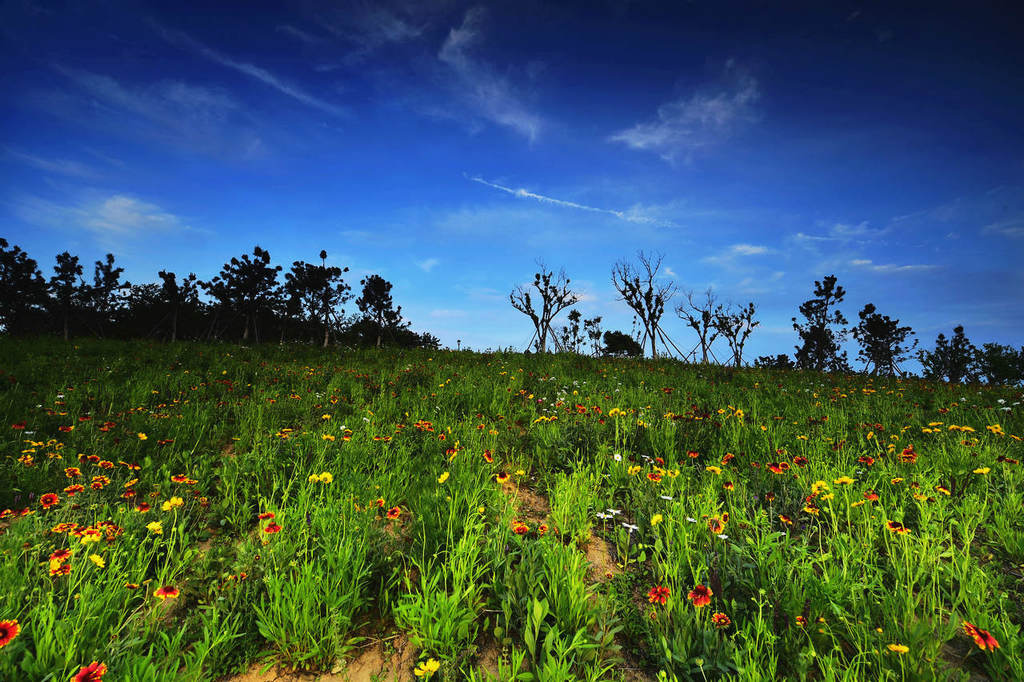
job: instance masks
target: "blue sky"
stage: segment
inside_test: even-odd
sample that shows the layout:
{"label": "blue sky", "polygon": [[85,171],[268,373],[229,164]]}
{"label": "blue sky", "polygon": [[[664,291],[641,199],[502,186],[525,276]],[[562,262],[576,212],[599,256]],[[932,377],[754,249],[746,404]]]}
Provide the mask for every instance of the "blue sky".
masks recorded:
{"label": "blue sky", "polygon": [[[929,348],[938,332],[963,323],[973,342],[1024,343],[1024,126],[1024,52],[1019,19],[1005,6],[887,10],[857,3],[724,3],[586,2],[575,3],[333,2],[186,4],[105,1],[50,3],[15,0],[0,8],[2,235],[26,249],[49,273],[55,253],[68,249],[90,263],[112,250],[132,282],[154,281],[160,268],[211,278],[225,261],[260,244],[284,267],[326,249],[332,263],[352,268],[352,281],[376,272],[394,283],[393,296],[415,328],[477,348],[527,344],[531,325],[507,303],[510,289],[531,279],[537,257],[566,270],[583,295],[580,312],[603,315],[606,328],[630,329],[631,316],[610,287],[611,266],[639,249],[664,253],[665,274],[683,290],[714,287],[722,301],[756,302],[762,323],[748,342],[748,356],[791,351],[797,339],[789,321],[818,279],[833,272],[848,292],[842,310],[852,321],[865,302],[913,327]],[[665,330],[687,350],[697,342],[679,320],[666,318]]]}

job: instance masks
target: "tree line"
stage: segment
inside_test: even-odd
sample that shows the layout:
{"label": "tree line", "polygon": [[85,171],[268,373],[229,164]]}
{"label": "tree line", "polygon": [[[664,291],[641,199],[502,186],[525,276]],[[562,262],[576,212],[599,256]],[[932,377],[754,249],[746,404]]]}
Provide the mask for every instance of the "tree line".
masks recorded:
{"label": "tree line", "polygon": [[[635,262],[621,260],[612,267],[611,282],[619,297],[634,314],[634,328],[631,333],[616,330],[602,331],[600,315],[586,320],[573,306],[581,300],[563,269],[556,273],[540,262],[532,283],[515,287],[509,295],[511,306],[528,317],[535,330],[528,345],[538,353],[548,352],[549,344],[559,351],[611,356],[642,356],[649,350],[652,358],[669,348],[688,361],[743,366],[745,344],[759,323],[754,302],[741,305],[720,303],[711,288],[699,295],[689,290],[673,312],[696,335],[697,343],[690,351],[683,351],[662,327],[662,317],[679,288],[659,275],[663,257],[639,252]],[[955,327],[951,339],[940,333],[932,350],[920,349],[912,328],[878,312],[876,305],[868,302],[858,314],[858,322],[854,327],[838,308],[847,295],[834,274],[814,283],[813,297],[801,304],[791,322],[800,342],[792,355],[759,356],[753,363],[756,367],[840,373],[854,373],[843,345],[851,335],[858,345],[857,359],[863,372],[880,376],[908,376],[903,366],[911,358],[919,360],[925,379],[1012,385],[1024,384],[1024,349],[990,342],[977,349],[966,337],[962,326]],[[720,361],[713,350],[715,341],[725,342],[728,352]],[[568,309],[568,325],[553,327],[556,316]]]}
{"label": "tree line", "polygon": [[106,338],[141,338],[243,341],[302,341],[325,346],[334,343],[356,346],[440,347],[439,340],[429,333],[414,333],[391,297],[392,284],[375,273],[360,280],[361,294],[354,300],[356,310],[347,315],[345,307],[355,296],[344,276],[350,269],[326,265],[327,251],[319,251],[319,263],[296,261],[281,278],[282,266],[272,264],[270,253],[257,245],[252,251],[230,259],[211,280],[203,281],[193,273],[183,276],[161,269],[158,282],[135,284],[123,280],[124,268],[118,266],[112,253],[94,263],[91,281],[86,278],[85,264],[67,251],[57,254],[52,276],[45,278],[37,263],[24,250],[0,237],[0,327],[6,334],[19,336],[54,333],[66,340],[79,336]]}

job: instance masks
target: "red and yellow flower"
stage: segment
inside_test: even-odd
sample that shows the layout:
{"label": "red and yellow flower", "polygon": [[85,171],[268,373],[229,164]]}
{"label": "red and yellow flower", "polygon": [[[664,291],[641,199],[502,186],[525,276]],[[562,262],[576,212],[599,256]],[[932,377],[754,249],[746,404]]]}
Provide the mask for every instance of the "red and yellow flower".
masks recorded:
{"label": "red and yellow flower", "polygon": [[107,671],[107,666],[103,663],[94,661],[87,666],[82,667],[73,679],[73,682],[100,682]]}
{"label": "red and yellow flower", "polygon": [[704,585],[698,585],[688,592],[688,598],[696,608],[701,608],[709,604],[714,593],[710,588]]}
{"label": "red and yellow flower", "polygon": [[20,632],[20,626],[17,620],[0,620],[0,649],[1,649],[11,642]]}

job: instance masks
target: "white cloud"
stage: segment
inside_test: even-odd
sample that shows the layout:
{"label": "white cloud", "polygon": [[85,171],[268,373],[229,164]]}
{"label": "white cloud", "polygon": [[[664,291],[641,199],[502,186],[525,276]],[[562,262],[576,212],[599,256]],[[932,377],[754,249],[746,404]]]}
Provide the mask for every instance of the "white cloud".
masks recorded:
{"label": "white cloud", "polygon": [[193,231],[182,218],[156,205],[125,194],[115,194],[104,197],[94,197],[83,199],[75,203],[61,203],[30,195],[19,197],[12,204],[13,213],[22,221],[34,225],[58,229],[78,228],[88,230],[105,246],[122,246],[126,239],[139,239],[166,233]]}
{"label": "white cloud", "polygon": [[529,111],[509,81],[490,66],[474,56],[474,49],[482,40],[485,9],[478,7],[467,10],[462,25],[451,29],[438,54],[438,59],[449,67],[453,80],[448,84],[455,95],[466,103],[478,115],[493,122],[511,129],[533,142],[542,130],[543,122],[539,116]]}
{"label": "white cloud", "polygon": [[190,51],[225,67],[232,69],[264,84],[306,105],[334,115],[341,116],[349,114],[345,108],[327,102],[307,92],[302,88],[276,75],[261,67],[245,62],[238,61],[210,48],[182,32],[168,29],[155,23],[155,28],[168,43]]}
{"label": "white cloud", "polygon": [[737,258],[762,255],[768,254],[772,252],[771,248],[761,245],[756,245],[741,243],[729,246],[726,250],[721,253],[705,257],[700,260],[705,263],[725,266],[732,265]]}
{"label": "white cloud", "polygon": [[936,269],[936,265],[913,264],[907,265],[885,264],[875,264],[871,259],[851,259],[848,264],[855,267],[865,268],[873,272],[881,274],[895,273],[916,272],[926,271]]}
{"label": "white cloud", "polygon": [[522,188],[515,189],[485,180],[479,177],[468,177],[473,181],[502,191],[521,199],[531,199],[539,202],[596,213],[608,214],[627,222],[654,225],[677,227],[674,223],[641,214],[639,207],[635,207],[629,211],[621,211],[596,207],[550,197],[532,192]]}
{"label": "white cloud", "polygon": [[430,317],[440,319],[462,318],[467,316],[468,312],[464,310],[454,309],[434,309],[429,312]]}
{"label": "white cloud", "polygon": [[721,143],[739,129],[755,120],[757,116],[754,106],[761,95],[757,80],[736,66],[731,59],[725,66],[727,86],[696,93],[661,105],[654,120],[640,123],[611,135],[609,141],[623,143],[633,149],[657,152],[663,159],[672,162],[681,156],[687,157],[696,152]]}
{"label": "white cloud", "polygon": [[1024,217],[1018,217],[992,223],[984,227],[982,231],[987,234],[996,234],[1012,238],[1019,238],[1024,237]]}
{"label": "white cloud", "polygon": [[48,159],[9,149],[5,149],[6,155],[18,161],[43,171],[82,178],[95,178],[98,174],[94,169],[82,163],[68,159]]}
{"label": "white cloud", "polygon": [[417,266],[425,272],[429,272],[441,262],[436,258],[429,258],[422,261],[416,262]]}

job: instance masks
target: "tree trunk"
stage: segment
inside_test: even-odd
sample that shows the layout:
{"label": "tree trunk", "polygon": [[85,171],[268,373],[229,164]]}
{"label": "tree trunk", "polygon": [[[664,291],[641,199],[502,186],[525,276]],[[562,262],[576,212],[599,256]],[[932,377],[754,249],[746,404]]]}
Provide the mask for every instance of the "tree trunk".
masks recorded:
{"label": "tree trunk", "polygon": [[178,312],[177,308],[175,308],[172,315],[172,328],[171,343],[175,343],[176,339],[177,324]]}
{"label": "tree trunk", "polygon": [[68,316],[66,312],[63,317],[63,337],[65,342],[68,342],[69,332]]}

